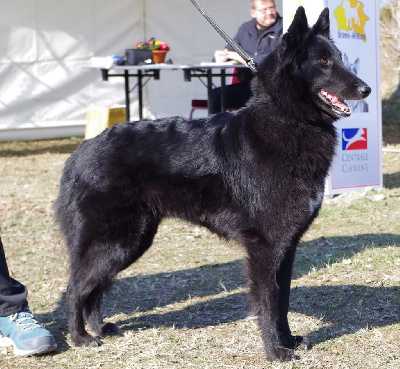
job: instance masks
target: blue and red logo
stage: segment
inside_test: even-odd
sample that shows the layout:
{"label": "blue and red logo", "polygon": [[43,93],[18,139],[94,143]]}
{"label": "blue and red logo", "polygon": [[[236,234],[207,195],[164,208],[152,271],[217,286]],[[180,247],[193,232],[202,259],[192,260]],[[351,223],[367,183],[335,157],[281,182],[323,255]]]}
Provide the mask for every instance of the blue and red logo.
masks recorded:
{"label": "blue and red logo", "polygon": [[346,151],[347,150],[363,150],[367,149],[368,144],[367,133],[367,128],[352,128],[348,129],[342,129],[342,150]]}

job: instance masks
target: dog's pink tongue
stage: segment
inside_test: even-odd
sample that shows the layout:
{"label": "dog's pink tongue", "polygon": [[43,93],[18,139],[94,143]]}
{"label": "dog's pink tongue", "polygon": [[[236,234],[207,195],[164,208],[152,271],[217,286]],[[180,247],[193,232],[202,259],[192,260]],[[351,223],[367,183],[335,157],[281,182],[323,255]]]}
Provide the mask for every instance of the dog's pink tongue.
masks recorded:
{"label": "dog's pink tongue", "polygon": [[349,110],[349,108],[347,104],[334,95],[332,95],[332,97],[331,101],[334,106],[336,106],[342,110],[342,111]]}
{"label": "dog's pink tongue", "polygon": [[343,101],[339,99],[336,95],[330,94],[332,93],[327,92],[327,95],[332,104],[332,105],[336,106],[342,110],[349,110],[349,108],[347,104]]}
{"label": "dog's pink tongue", "polygon": [[332,103],[333,104],[335,105],[339,103],[340,102],[338,98],[336,97],[338,96],[332,95],[330,93],[330,99]]}

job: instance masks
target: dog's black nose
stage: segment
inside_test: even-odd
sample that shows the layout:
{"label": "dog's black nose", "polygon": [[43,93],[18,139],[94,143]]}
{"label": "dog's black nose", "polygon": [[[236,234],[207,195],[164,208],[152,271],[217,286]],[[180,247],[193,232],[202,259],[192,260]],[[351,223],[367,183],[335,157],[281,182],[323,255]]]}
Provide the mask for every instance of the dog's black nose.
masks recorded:
{"label": "dog's black nose", "polygon": [[366,98],[371,92],[371,88],[369,86],[365,85],[359,88],[359,90],[363,98]]}

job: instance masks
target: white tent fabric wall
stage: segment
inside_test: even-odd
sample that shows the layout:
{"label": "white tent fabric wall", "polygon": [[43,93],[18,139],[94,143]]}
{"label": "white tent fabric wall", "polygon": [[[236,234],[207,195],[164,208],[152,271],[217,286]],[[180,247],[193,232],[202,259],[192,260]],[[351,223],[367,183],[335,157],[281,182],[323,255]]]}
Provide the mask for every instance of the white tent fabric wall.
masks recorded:
{"label": "white tent fabric wall", "polygon": [[9,2],[3,2],[0,17],[1,36],[0,43],[0,140],[43,138],[83,134],[87,107],[91,104],[109,105],[117,102],[113,96],[119,96],[116,84],[113,80],[106,86],[99,82],[99,77],[81,68],[89,64],[92,56],[108,54],[114,49],[123,49],[131,35],[142,32],[141,17],[137,10],[141,5],[141,1],[123,0],[110,2],[103,0],[70,0],[66,2],[50,0],[20,0]]}
{"label": "white tent fabric wall", "polygon": [[[107,106],[124,103],[123,78],[110,78],[107,83],[101,80],[99,71],[86,70],[82,68],[90,64],[91,57],[124,54],[126,48],[133,48],[136,42],[155,37],[168,43],[171,49],[167,57],[178,63],[194,63],[210,60],[215,49],[225,46],[225,42],[213,29],[188,0],[70,0],[66,2],[50,0],[16,0],[2,3],[0,18],[1,39],[0,44],[0,140],[33,139],[83,135],[87,108],[92,105]],[[182,71],[162,71],[160,81],[151,80],[145,87],[145,117],[160,117],[172,115],[188,116],[191,98],[205,98],[207,92],[200,81],[184,82]],[[229,35],[234,35],[239,24],[249,18],[249,0],[200,0],[201,4]],[[135,91],[131,95],[131,119],[137,119],[137,103]]]}

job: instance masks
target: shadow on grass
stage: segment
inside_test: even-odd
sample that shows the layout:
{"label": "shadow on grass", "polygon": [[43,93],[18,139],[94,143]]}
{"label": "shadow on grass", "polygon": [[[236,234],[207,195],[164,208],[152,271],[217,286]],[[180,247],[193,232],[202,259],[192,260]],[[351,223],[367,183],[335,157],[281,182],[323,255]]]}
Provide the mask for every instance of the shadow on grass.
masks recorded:
{"label": "shadow on grass", "polygon": [[[304,287],[292,288],[291,297],[290,311],[310,316],[322,321],[323,327],[316,330],[307,335],[312,346],[348,334],[353,334],[360,330],[378,328],[400,323],[400,287],[370,287],[362,285],[341,285],[339,286]],[[140,330],[157,327],[173,327],[177,329],[193,329],[230,323],[246,318],[249,307],[245,293],[235,293],[223,297],[201,302],[189,307],[160,314],[150,314],[131,319],[117,322],[125,330]],[[297,335],[302,332],[292,332]]]}
{"label": "shadow on grass", "polygon": [[[135,314],[135,317],[117,321],[118,325],[125,330],[140,330],[157,327],[173,327],[179,329],[192,329],[234,322],[243,319],[249,315],[250,307],[246,295],[241,289],[245,284],[243,273],[243,260],[237,260],[221,264],[204,265],[198,268],[150,275],[140,275],[117,280],[111,292],[106,296],[103,311],[110,317],[121,313],[128,314]],[[382,327],[400,322],[400,287],[372,287],[364,285],[306,286],[292,289],[290,311],[321,319],[326,323],[330,323],[329,327],[324,327],[313,332],[309,336],[313,344],[322,342],[369,327]],[[352,257],[365,249],[400,245],[400,236],[393,234],[367,234],[354,237],[340,237],[324,238],[301,243],[295,263],[294,280],[306,275],[311,271],[325,268],[327,264],[333,264]],[[69,347],[63,335],[67,332],[65,317],[65,295],[62,296],[56,311],[37,317],[44,322],[54,322],[47,326],[56,337],[60,350],[65,350]],[[157,308],[163,308],[162,312],[157,313]]]}
{"label": "shadow on grass", "polygon": [[326,325],[310,333],[308,336],[312,344],[318,344],[348,334],[353,334],[363,329],[370,329],[387,326],[400,323],[400,287],[372,287],[364,285],[339,285],[337,286],[331,286],[299,287],[292,290],[290,311],[299,313],[319,319]]}
{"label": "shadow on grass", "polygon": [[393,189],[400,188],[400,172],[396,172],[396,173],[387,174],[383,174],[383,183],[385,188],[389,189]]}

